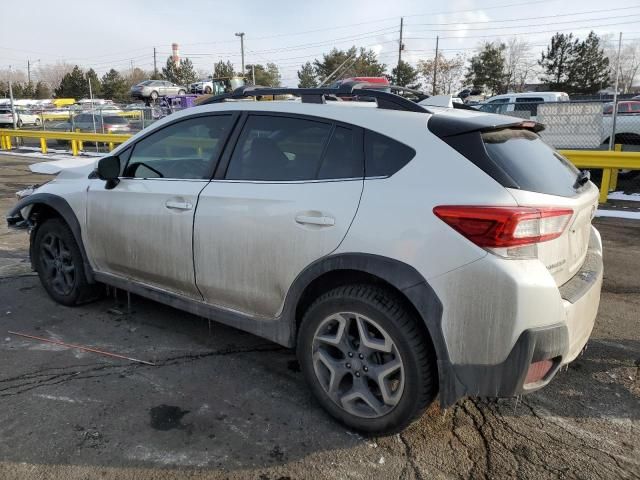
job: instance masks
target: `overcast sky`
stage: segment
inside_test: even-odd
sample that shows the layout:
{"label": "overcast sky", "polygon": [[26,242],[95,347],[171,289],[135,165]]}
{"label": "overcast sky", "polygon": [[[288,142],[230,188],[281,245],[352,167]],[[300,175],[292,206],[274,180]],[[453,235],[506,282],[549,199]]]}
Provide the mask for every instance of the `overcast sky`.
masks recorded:
{"label": "overcast sky", "polygon": [[536,50],[542,50],[555,31],[571,32],[583,38],[591,28],[599,34],[617,35],[622,30],[624,42],[640,38],[640,1],[636,0],[460,0],[387,0],[259,1],[249,0],[217,2],[202,0],[195,2],[157,0],[153,1],[29,0],[5,5],[0,33],[0,68],[12,67],[26,71],[26,61],[46,63],[62,61],[93,68],[101,74],[112,67],[124,71],[134,66],[149,70],[153,69],[153,46],[158,50],[158,69],[164,64],[174,42],[179,43],[181,56],[190,58],[198,69],[211,72],[214,61],[230,59],[240,70],[240,43],[234,32],[245,32],[245,63],[274,62],[280,67],[284,85],[296,85],[296,70],[306,61],[319,57],[333,47],[346,49],[352,45],[365,46],[375,50],[386,65],[397,63],[400,16],[404,16],[405,59],[413,63],[420,59],[434,57],[435,36],[440,35],[440,47],[447,56],[461,52],[470,56],[479,42],[501,38],[505,40],[515,35],[530,42]]}

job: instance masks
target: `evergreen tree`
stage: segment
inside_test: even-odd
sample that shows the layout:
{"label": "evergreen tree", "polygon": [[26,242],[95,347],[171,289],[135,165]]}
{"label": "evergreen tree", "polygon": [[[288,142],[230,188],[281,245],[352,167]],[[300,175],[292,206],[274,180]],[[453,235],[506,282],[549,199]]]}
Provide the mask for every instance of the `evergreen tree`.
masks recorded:
{"label": "evergreen tree", "polygon": [[[87,82],[90,81],[91,83],[91,92],[94,98],[101,98],[102,94],[102,88],[100,80],[95,71],[91,67],[86,74]],[[87,92],[88,90],[88,84],[87,86]]]}
{"label": "evergreen tree", "polygon": [[569,89],[571,93],[594,94],[608,85],[609,81],[609,60],[606,56],[599,37],[592,31],[583,42],[578,45],[575,52],[575,58],[571,65],[570,81],[571,83]]}
{"label": "evergreen tree", "polygon": [[542,53],[541,59],[538,63],[543,69],[544,75],[540,80],[548,85],[550,90],[557,91],[568,91],[572,82],[573,70],[576,60],[576,55],[579,45],[578,39],[574,39],[572,33],[566,34],[557,33],[552,37],[551,42],[546,51]]}
{"label": "evergreen tree", "polygon": [[36,84],[34,96],[37,99],[50,99],[52,95],[52,93],[50,89],[47,84],[41,81],[40,81]]}
{"label": "evergreen tree", "polygon": [[214,65],[214,78],[229,78],[235,76],[233,64],[229,61],[225,62],[221,60]]}
{"label": "evergreen tree", "polygon": [[300,88],[310,88],[317,87],[318,83],[314,68],[311,62],[306,62],[297,73],[299,81],[298,86]]}
{"label": "evergreen tree", "polygon": [[83,71],[76,65],[71,72],[65,74],[61,81],[59,86],[55,90],[55,96],[59,98],[71,98],[80,99],[88,96],[88,83]]}
{"label": "evergreen tree", "polygon": [[420,87],[420,83],[418,80],[419,72],[407,62],[401,60],[397,66],[393,68],[390,76],[388,76],[390,81],[396,85],[416,89]]}
{"label": "evergreen tree", "polygon": [[314,60],[314,66],[317,78],[324,80],[330,75],[340,66],[339,70],[329,81],[329,83],[344,78],[358,76],[367,76],[378,77],[384,75],[386,66],[378,61],[377,57],[374,51],[361,48],[358,51],[355,46],[346,51],[334,49],[327,54],[323,54],[322,60]]}
{"label": "evergreen tree", "polygon": [[193,82],[197,81],[198,77],[191,61],[187,58],[180,59],[179,63],[177,66],[171,57],[168,57],[166,65],[162,70],[162,75],[164,79],[181,86],[186,86]]}
{"label": "evergreen tree", "polygon": [[487,90],[492,94],[497,94],[504,93],[506,89],[505,60],[504,53],[507,47],[502,43],[485,42],[480,51],[470,59],[470,64],[465,79],[467,83],[473,84],[474,88]]}
{"label": "evergreen tree", "polygon": [[280,86],[281,77],[277,65],[273,63],[267,63],[266,67],[260,64],[250,65],[246,65],[246,72],[245,74],[248,79],[252,79],[253,75],[255,75],[255,84],[262,86],[276,87]]}
{"label": "evergreen tree", "polygon": [[104,98],[119,101],[124,101],[128,99],[129,95],[129,88],[126,81],[119,73],[119,72],[112,68],[110,71],[103,75],[102,80],[102,93]]}

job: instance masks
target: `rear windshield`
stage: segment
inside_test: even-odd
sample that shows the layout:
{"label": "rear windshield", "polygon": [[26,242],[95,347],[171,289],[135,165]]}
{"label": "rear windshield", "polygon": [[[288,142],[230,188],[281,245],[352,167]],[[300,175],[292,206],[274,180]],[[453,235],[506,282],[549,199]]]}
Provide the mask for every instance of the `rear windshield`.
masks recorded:
{"label": "rear windshield", "polygon": [[528,130],[516,129],[504,129],[480,134],[486,150],[491,160],[518,185],[520,189],[534,192],[564,196],[572,196],[577,192],[573,187],[579,172],[570,162],[542,141],[538,135]]}

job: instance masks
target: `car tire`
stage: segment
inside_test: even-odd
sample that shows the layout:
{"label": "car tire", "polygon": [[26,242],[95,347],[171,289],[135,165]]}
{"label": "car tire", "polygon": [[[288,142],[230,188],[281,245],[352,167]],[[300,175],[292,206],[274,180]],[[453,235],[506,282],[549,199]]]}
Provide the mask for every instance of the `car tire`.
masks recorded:
{"label": "car tire", "polygon": [[16,123],[17,128],[22,128],[23,124],[23,121],[20,119],[18,119]]}
{"label": "car tire", "polygon": [[318,298],[305,313],[298,333],[297,356],[303,374],[318,402],[332,416],[352,428],[367,434],[391,434],[401,431],[421,414],[433,400],[437,392],[437,372],[433,347],[427,335],[419,326],[419,321],[404,306],[402,300],[391,292],[381,288],[367,285],[348,285],[331,290]]}
{"label": "car tire", "polygon": [[34,255],[34,263],[42,284],[51,298],[62,305],[72,306],[84,303],[96,299],[99,295],[100,290],[98,284],[89,284],[85,274],[83,258],[78,245],[68,225],[61,218],[49,218],[34,230],[32,251]]}
{"label": "car tire", "polygon": [[185,95],[186,93],[186,91],[181,89],[181,90],[178,91],[178,95]]}
{"label": "car tire", "polygon": [[158,96],[158,92],[156,91],[152,91],[150,95],[150,99],[153,101],[157,100]]}
{"label": "car tire", "polygon": [[35,121],[35,126],[40,126],[41,124],[41,120],[40,118],[36,118]]}
{"label": "car tire", "polygon": [[204,93],[207,94],[211,94],[212,92],[212,91],[211,87],[207,86],[206,88],[205,86]]}

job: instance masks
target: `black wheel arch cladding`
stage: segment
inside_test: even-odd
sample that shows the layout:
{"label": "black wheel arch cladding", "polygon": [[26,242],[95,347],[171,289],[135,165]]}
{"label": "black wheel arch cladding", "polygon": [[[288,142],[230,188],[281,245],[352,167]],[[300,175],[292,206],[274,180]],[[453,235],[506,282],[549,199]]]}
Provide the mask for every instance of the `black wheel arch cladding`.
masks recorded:
{"label": "black wheel arch cladding", "polygon": [[[21,200],[7,213],[7,218],[13,217],[20,215],[20,211],[28,206],[33,206],[30,216],[33,214],[38,205],[43,205],[56,212],[58,216],[62,218],[69,227],[78,246],[82,257],[85,275],[89,283],[95,283],[92,269],[87,256],[82,239],[80,225],[75,213],[67,201],[60,196],[48,193],[35,193]],[[35,259],[32,240],[30,247],[30,253],[32,264]],[[32,234],[31,240],[34,239]],[[37,230],[37,223],[35,227]]]}

